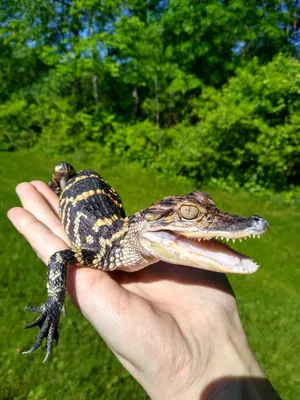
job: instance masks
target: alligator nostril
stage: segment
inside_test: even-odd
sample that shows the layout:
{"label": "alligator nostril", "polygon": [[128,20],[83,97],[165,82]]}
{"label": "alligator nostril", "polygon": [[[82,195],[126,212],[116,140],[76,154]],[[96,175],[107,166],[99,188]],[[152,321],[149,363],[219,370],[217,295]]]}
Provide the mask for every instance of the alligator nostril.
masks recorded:
{"label": "alligator nostril", "polygon": [[251,217],[252,219],[253,220],[259,222],[265,221],[263,220],[264,219],[259,216],[255,215]]}
{"label": "alligator nostril", "polygon": [[258,229],[262,229],[267,230],[269,226],[269,224],[266,220],[259,216],[255,215],[251,217],[252,220],[255,224]]}

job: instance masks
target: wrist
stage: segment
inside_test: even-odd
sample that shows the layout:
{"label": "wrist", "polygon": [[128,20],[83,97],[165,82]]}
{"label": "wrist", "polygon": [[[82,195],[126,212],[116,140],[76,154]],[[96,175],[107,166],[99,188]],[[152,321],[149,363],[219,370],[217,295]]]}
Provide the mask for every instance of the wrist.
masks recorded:
{"label": "wrist", "polygon": [[220,334],[218,339],[214,336],[210,352],[207,356],[207,362],[203,361],[203,368],[200,369],[198,374],[188,387],[180,388],[176,376],[171,380],[164,387],[160,387],[158,391],[153,392],[152,390],[148,392],[152,400],[191,400],[200,398],[204,400],[222,400],[226,399],[237,400],[274,400],[279,398],[267,379],[263,370],[254,355],[248,343],[241,325],[239,330],[236,326],[228,329],[226,333]]}
{"label": "wrist", "polygon": [[203,377],[203,381],[207,384],[211,381],[223,378],[224,376],[237,378],[244,377],[265,378],[265,373],[256,359],[249,345],[242,327],[240,325],[240,329],[234,328],[227,330],[226,334],[223,334],[223,337],[218,340],[214,339],[214,348],[211,353],[210,362],[206,371]]}
{"label": "wrist", "polygon": [[[202,400],[222,400],[226,399],[237,400],[280,400],[279,396],[267,378],[262,368],[256,359],[248,343],[242,327],[239,320],[240,330],[234,329],[231,335],[221,347],[219,354],[214,358],[202,381],[202,385],[200,395]],[[186,398],[182,397],[182,400]]]}

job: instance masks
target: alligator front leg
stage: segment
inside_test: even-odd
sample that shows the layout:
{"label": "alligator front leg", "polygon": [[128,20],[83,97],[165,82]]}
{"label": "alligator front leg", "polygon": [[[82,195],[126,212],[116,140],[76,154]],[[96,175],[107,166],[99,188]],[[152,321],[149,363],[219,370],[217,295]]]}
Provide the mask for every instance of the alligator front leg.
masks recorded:
{"label": "alligator front leg", "polygon": [[51,256],[48,265],[47,282],[48,298],[45,304],[37,307],[26,307],[25,310],[43,313],[34,321],[24,327],[29,328],[36,326],[39,326],[39,333],[35,342],[29,350],[22,353],[24,354],[33,352],[40,347],[44,338],[46,338],[46,356],[43,362],[46,361],[51,351],[54,339],[58,343],[59,335],[59,327],[60,315],[64,308],[64,302],[66,291],[65,287],[66,281],[67,264],[71,264],[75,265],[80,263],[79,262],[77,255],[73,250],[64,250],[55,253]]}

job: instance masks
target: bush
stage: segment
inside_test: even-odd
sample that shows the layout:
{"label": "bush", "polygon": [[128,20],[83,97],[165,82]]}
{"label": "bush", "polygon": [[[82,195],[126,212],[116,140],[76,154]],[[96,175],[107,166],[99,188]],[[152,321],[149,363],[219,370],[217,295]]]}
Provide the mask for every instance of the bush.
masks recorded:
{"label": "bush", "polygon": [[279,56],[267,65],[261,67],[256,59],[237,71],[237,75],[219,90],[211,88],[206,88],[199,99],[194,103],[194,110],[200,121],[194,129],[198,132],[192,135],[194,144],[198,149],[198,167],[201,175],[200,179],[225,181],[254,190],[260,187],[265,187],[281,191],[300,181],[300,65],[297,60]]}
{"label": "bush", "polygon": [[[180,175],[192,178],[206,184],[217,185],[223,188],[238,188],[242,186],[251,191],[271,190],[296,192],[295,185],[299,184],[300,178],[300,65],[297,60],[279,56],[266,66],[260,66],[256,59],[237,71],[237,75],[219,90],[209,87],[204,89],[201,96],[193,102],[192,118],[196,115],[199,121],[196,125],[179,124],[162,132],[162,151],[157,152],[157,129],[151,124],[138,125],[124,130],[122,136],[111,136],[119,142],[118,155],[129,160],[140,160],[143,165],[152,165],[158,170],[169,175]],[[127,146],[119,145],[125,141]]]}
{"label": "bush", "polygon": [[238,70],[236,76],[220,89],[208,87],[204,88],[200,97],[190,102],[190,120],[199,121],[194,125],[187,121],[167,129],[160,129],[153,123],[147,120],[130,124],[123,124],[111,113],[104,109],[76,111],[74,96],[62,97],[60,92],[61,86],[50,81],[41,85],[41,90],[35,90],[31,93],[16,95],[0,107],[0,149],[9,150],[25,146],[34,146],[44,151],[58,153],[80,151],[111,156],[155,169],[167,175],[179,175],[189,178],[193,178],[203,183],[235,188],[242,186],[251,191],[271,190],[295,192],[295,186],[300,183],[300,65],[297,60],[280,55],[267,65],[260,66],[256,58]]}
{"label": "bush", "polygon": [[154,124],[153,124],[147,120],[133,125],[124,125],[119,123],[115,123],[112,130],[105,136],[105,149],[112,155],[130,162],[136,162],[143,166],[148,166],[154,163],[159,153],[160,139],[160,132]]}

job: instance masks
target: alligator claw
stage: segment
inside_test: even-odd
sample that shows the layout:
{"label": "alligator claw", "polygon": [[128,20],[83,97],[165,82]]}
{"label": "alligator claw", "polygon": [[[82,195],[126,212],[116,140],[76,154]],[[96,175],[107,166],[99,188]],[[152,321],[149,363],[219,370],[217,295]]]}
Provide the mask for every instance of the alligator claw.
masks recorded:
{"label": "alligator claw", "polygon": [[35,342],[32,346],[28,351],[22,352],[22,354],[26,354],[31,353],[37,349],[41,346],[44,338],[46,338],[46,356],[43,362],[45,362],[50,354],[52,349],[53,341],[58,343],[59,335],[59,325],[60,315],[62,308],[56,300],[49,299],[44,305],[36,307],[26,307],[25,309],[29,311],[38,312],[43,312],[34,322],[28,324],[24,327],[25,329],[37,326],[39,327],[39,333]]}

